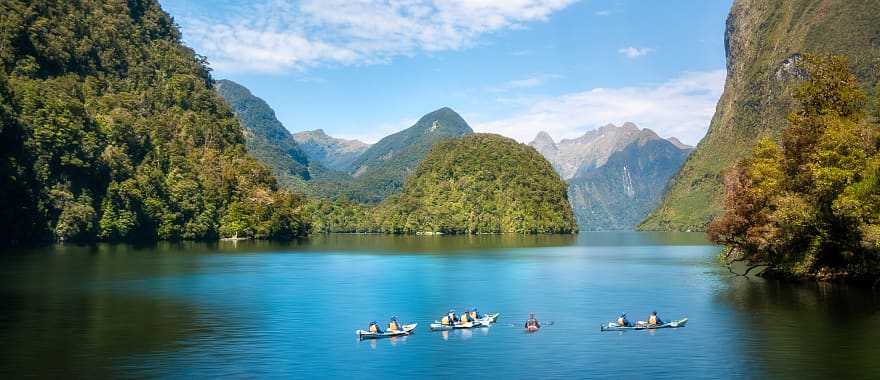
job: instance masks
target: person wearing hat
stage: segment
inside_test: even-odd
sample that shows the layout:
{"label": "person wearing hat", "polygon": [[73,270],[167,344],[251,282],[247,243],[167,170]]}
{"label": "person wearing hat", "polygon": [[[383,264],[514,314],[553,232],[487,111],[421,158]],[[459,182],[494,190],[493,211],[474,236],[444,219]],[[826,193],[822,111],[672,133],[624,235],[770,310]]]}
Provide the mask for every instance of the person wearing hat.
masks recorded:
{"label": "person wearing hat", "polygon": [[648,324],[651,325],[660,325],[664,323],[657,315],[657,311],[652,311],[652,312],[648,320]]}
{"label": "person wearing hat", "polygon": [[617,321],[618,326],[627,327],[629,327],[633,325],[626,319],[626,313],[622,313],[619,317]]}

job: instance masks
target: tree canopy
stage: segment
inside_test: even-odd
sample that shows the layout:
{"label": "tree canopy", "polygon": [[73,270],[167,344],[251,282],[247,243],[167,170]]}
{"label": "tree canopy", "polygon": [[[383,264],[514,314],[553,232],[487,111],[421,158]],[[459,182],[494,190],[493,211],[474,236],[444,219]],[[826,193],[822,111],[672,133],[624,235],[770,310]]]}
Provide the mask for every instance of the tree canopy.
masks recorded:
{"label": "tree canopy", "polygon": [[767,263],[773,266],[773,272],[789,276],[825,279],[848,278],[873,278],[880,274],[880,157],[877,119],[868,115],[866,96],[855,77],[849,72],[846,58],[841,56],[814,56],[806,55],[801,64],[808,77],[794,93],[798,106],[788,117],[788,126],[783,132],[780,144],[768,138],[759,141],[751,156],[741,161],[729,170],[725,178],[724,213],[710,225],[709,236],[714,241],[732,247],[731,258]]}

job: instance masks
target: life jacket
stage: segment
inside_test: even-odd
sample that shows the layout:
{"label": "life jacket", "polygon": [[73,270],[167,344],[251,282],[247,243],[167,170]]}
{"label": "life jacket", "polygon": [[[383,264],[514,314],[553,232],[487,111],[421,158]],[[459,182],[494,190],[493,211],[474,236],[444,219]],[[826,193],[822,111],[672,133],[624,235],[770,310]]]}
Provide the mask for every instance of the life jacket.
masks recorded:
{"label": "life jacket", "polygon": [[398,325],[396,321],[393,321],[389,323],[388,330],[391,331],[398,331],[399,329]]}
{"label": "life jacket", "polygon": [[370,324],[369,329],[368,327],[369,332],[374,333],[378,333],[378,326],[375,324]]}
{"label": "life jacket", "polygon": [[474,319],[474,320],[478,319],[477,313],[476,311],[472,311],[468,314],[470,314],[470,318]]}
{"label": "life jacket", "polygon": [[443,318],[442,316],[441,323],[443,325],[450,325],[450,320],[449,316],[444,316]]}
{"label": "life jacket", "polygon": [[533,326],[537,327],[538,323],[539,322],[535,319],[528,319],[526,323],[526,327],[531,327]]}
{"label": "life jacket", "polygon": [[626,321],[623,317],[619,317],[617,321],[617,324],[620,326],[624,326],[626,325]]}
{"label": "life jacket", "polygon": [[469,321],[469,318],[467,313],[464,314],[463,313],[460,319],[460,322],[465,323]]}
{"label": "life jacket", "polygon": [[649,317],[648,324],[657,324],[657,317],[656,315],[652,315]]}

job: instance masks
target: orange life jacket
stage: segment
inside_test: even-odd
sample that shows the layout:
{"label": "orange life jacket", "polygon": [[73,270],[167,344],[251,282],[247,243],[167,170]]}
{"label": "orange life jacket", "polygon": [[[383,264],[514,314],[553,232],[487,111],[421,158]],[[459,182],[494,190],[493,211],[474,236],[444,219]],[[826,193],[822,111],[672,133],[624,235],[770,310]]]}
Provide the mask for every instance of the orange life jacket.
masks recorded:
{"label": "orange life jacket", "polygon": [[460,321],[463,323],[465,323],[469,321],[469,318],[467,313],[461,315]]}
{"label": "orange life jacket", "polygon": [[443,325],[448,325],[450,324],[450,320],[449,316],[444,316],[443,318],[442,316],[441,323]]}
{"label": "orange life jacket", "polygon": [[617,323],[618,325],[623,326],[627,323],[624,322],[626,322],[623,317],[619,317],[621,318],[618,318]]}
{"label": "orange life jacket", "polygon": [[657,324],[657,317],[656,315],[652,315],[649,317],[648,324]]}
{"label": "orange life jacket", "polygon": [[378,332],[378,328],[377,325],[373,324],[372,323],[369,327],[369,331],[372,333],[376,333]]}
{"label": "orange life jacket", "polygon": [[388,330],[391,331],[395,331],[399,330],[398,324],[397,323],[392,321],[392,322],[389,323]]}
{"label": "orange life jacket", "polygon": [[478,319],[477,314],[477,312],[475,311],[471,311],[470,313],[470,317],[475,320]]}

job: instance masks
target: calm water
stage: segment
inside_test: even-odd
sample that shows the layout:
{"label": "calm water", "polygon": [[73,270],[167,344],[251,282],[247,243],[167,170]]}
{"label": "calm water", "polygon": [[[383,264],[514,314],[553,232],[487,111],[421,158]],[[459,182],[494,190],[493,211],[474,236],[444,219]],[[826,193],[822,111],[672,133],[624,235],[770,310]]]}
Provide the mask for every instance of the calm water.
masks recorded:
{"label": "calm water", "polygon": [[[795,286],[755,279],[733,278],[713,260],[718,250],[694,234],[608,233],[585,233],[575,237],[402,237],[337,235],[284,245],[268,243],[170,244],[143,247],[102,245],[95,247],[58,246],[0,257],[0,339],[2,346],[0,377],[29,375],[63,377],[273,377],[342,378],[525,377],[822,378],[880,378],[880,295],[862,289],[827,286]],[[426,325],[450,308],[462,309],[470,305],[503,313],[498,324],[488,329],[433,334]],[[634,319],[645,319],[652,308],[666,318],[690,317],[688,328],[651,332],[601,333],[598,326],[624,310]],[[391,314],[420,324],[417,334],[396,340],[358,341],[353,333],[371,320],[386,321]],[[534,334],[524,334],[520,325],[530,311],[551,325]]]}

